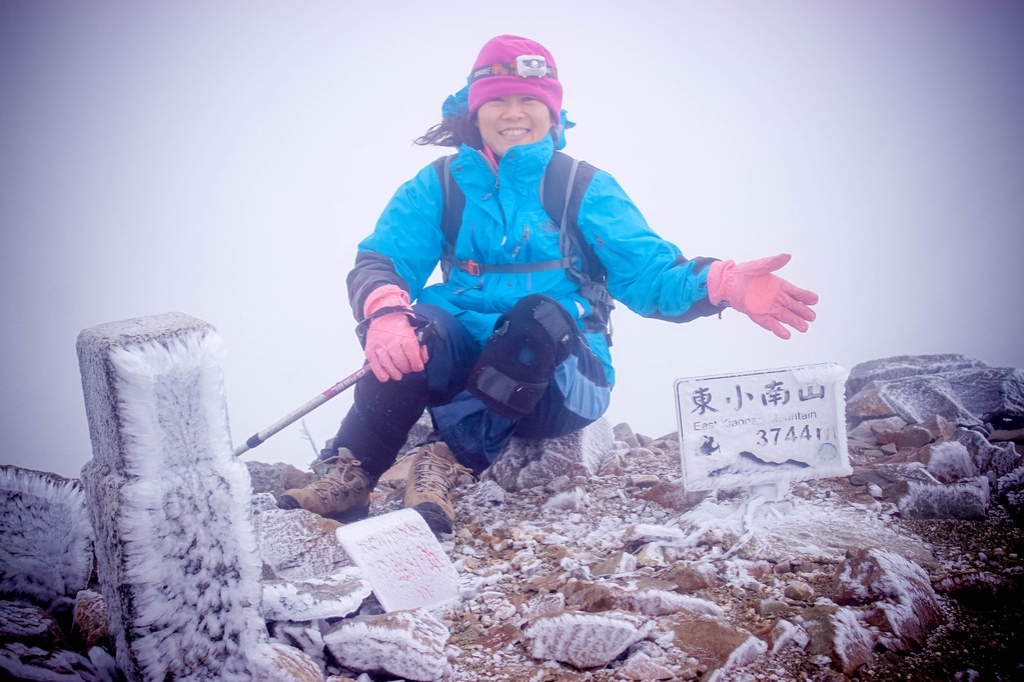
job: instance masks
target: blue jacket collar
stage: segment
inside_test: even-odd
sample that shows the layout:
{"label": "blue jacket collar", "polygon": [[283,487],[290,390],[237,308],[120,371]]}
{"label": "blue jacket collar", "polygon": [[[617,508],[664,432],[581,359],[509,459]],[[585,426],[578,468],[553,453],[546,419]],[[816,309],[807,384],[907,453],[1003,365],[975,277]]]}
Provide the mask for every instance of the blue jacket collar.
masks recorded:
{"label": "blue jacket collar", "polygon": [[[512,147],[501,159],[498,165],[498,176],[499,184],[503,189],[507,187],[523,190],[537,189],[554,152],[554,142],[551,136],[547,136],[538,142]],[[490,164],[482,152],[463,144],[459,154],[459,162],[473,168],[481,177],[493,179]]]}

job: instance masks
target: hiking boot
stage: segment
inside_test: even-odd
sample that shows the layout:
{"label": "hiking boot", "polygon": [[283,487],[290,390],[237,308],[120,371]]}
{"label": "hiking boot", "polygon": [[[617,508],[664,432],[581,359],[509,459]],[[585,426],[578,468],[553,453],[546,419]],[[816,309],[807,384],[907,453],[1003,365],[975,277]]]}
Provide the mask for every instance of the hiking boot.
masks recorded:
{"label": "hiking boot", "polygon": [[404,507],[414,509],[419,512],[434,533],[451,533],[454,514],[452,490],[464,478],[472,479],[471,471],[457,462],[448,447],[441,442],[426,444],[413,454],[406,483],[404,502]]}
{"label": "hiking boot", "polygon": [[372,478],[362,467],[360,462],[352,457],[352,453],[344,448],[340,448],[339,454],[322,461],[329,467],[326,473],[318,481],[303,488],[287,490],[278,499],[277,506],[282,509],[293,509],[302,508],[324,517],[344,523],[366,518],[369,511],[369,497],[374,485]]}

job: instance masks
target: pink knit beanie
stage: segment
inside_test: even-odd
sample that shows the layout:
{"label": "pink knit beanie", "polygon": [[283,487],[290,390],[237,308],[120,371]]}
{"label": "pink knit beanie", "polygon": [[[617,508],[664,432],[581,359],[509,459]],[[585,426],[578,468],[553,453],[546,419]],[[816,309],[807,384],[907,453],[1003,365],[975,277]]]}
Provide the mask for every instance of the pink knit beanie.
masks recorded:
{"label": "pink knit beanie", "polygon": [[[474,112],[484,103],[494,98],[512,95],[532,95],[547,105],[556,120],[560,117],[563,90],[557,78],[557,71],[554,59],[550,52],[537,42],[515,35],[502,35],[489,40],[482,48],[471,72],[468,101],[470,112]],[[544,63],[538,67],[539,61],[519,58],[531,56],[540,57]],[[518,73],[519,69],[525,67],[525,73]]]}

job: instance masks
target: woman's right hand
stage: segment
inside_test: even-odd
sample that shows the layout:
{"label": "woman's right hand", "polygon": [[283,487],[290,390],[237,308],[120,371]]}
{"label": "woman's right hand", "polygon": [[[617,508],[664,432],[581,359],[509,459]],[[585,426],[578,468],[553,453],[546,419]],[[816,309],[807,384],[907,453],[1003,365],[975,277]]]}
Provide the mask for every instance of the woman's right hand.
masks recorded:
{"label": "woman's right hand", "polygon": [[426,346],[421,345],[408,315],[412,313],[408,294],[397,285],[386,285],[372,291],[364,304],[364,312],[367,317],[386,307],[406,308],[409,312],[395,311],[371,319],[367,332],[364,352],[374,374],[379,381],[400,380],[403,375],[424,370],[428,357]]}

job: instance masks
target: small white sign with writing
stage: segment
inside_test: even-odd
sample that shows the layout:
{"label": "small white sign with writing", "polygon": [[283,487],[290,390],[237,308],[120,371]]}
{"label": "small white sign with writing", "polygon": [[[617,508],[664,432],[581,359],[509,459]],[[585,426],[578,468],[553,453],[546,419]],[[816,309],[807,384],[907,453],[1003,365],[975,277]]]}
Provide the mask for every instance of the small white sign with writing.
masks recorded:
{"label": "small white sign with writing", "polygon": [[420,514],[412,509],[401,509],[337,528],[335,532],[337,539],[372,587],[374,593],[385,611],[431,608],[458,598],[458,574],[442,547]]}
{"label": "small white sign with writing", "polygon": [[684,486],[690,491],[753,486],[852,474],[848,456],[845,420],[845,382],[848,372],[833,362],[792,368],[736,374],[680,379],[675,382],[675,390]]}

